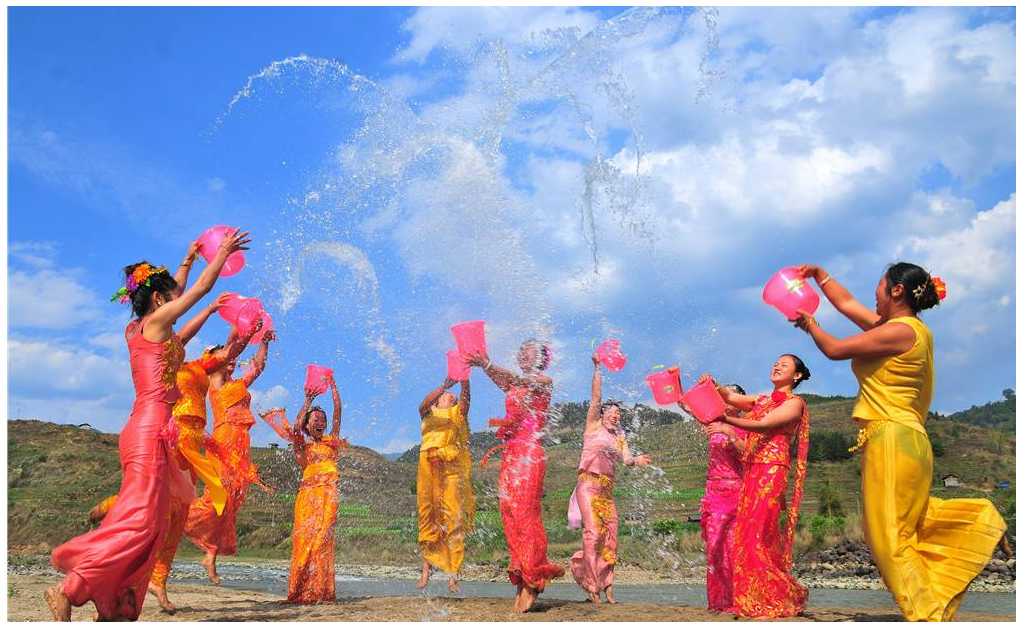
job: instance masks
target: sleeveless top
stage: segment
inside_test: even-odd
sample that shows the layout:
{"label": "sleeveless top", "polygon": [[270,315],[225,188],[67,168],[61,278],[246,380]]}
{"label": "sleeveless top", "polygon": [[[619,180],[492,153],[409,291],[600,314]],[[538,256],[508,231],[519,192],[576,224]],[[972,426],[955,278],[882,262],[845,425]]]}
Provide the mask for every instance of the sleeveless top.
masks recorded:
{"label": "sleeveless top", "polygon": [[916,317],[903,317],[890,320],[884,324],[907,324],[915,333],[915,342],[909,350],[899,355],[873,358],[857,358],[852,360],[851,368],[860,386],[852,418],[867,421],[889,420],[909,427],[926,435],[924,425],[932,398],[934,379],[933,348],[933,337],[928,327]]}
{"label": "sleeveless top", "polygon": [[623,442],[616,432],[612,433],[601,424],[595,432],[584,434],[583,445],[578,471],[609,476],[612,480],[615,476],[617,462],[622,459],[622,450]]}
{"label": "sleeveless top", "polygon": [[224,424],[232,424],[247,428],[252,427],[256,422],[249,407],[251,396],[243,379],[233,379],[219,389],[211,388],[209,393],[214,417],[214,427]]}
{"label": "sleeveless top", "polygon": [[537,441],[546,423],[546,416],[551,398],[551,393],[548,387],[541,386],[534,388],[526,386],[512,386],[505,397],[506,419],[496,435],[504,440]]}
{"label": "sleeveless top", "polygon": [[207,414],[206,409],[206,397],[209,385],[209,379],[207,373],[200,364],[200,360],[194,360],[184,364],[177,374],[176,381],[181,397],[176,403],[172,411],[174,417],[198,417],[205,423]]}
{"label": "sleeveless top", "polygon": [[125,333],[129,351],[131,372],[136,395],[133,412],[145,406],[160,403],[173,404],[181,395],[176,385],[176,375],[183,363],[185,355],[185,349],[179,337],[173,333],[169,339],[163,342],[151,342],[143,336],[145,318],[129,322]]}
{"label": "sleeveless top", "polygon": [[302,442],[307,462],[303,469],[303,480],[307,481],[316,478],[337,479],[338,473],[337,460],[340,450],[348,446],[346,440],[335,436],[326,434],[318,441],[313,439]]}

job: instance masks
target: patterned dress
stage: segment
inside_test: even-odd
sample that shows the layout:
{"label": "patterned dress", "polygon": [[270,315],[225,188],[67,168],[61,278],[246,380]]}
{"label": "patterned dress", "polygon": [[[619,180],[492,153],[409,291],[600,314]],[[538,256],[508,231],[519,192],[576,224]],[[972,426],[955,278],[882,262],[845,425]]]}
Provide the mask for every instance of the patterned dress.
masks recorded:
{"label": "patterned dress", "polygon": [[[744,470],[741,456],[728,437],[720,433],[714,433],[709,439],[709,463],[707,480],[701,506],[701,527],[706,547],[708,608],[717,611],[732,611],[732,585],[733,574],[732,561],[736,515]],[[734,427],[737,436],[745,441],[748,432]]]}

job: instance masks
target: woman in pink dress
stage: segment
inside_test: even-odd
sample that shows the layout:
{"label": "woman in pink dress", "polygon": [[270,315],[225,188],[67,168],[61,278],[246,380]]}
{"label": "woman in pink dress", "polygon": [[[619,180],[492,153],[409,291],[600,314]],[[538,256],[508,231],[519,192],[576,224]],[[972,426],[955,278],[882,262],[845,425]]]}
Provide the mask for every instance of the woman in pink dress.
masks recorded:
{"label": "woman in pink dress", "polygon": [[613,486],[618,460],[629,466],[647,466],[651,459],[644,454],[636,458],[630,454],[623,431],[619,429],[622,411],[619,404],[611,399],[602,403],[602,376],[598,358],[593,356],[594,367],[591,400],[586,419],[582,452],[578,470],[578,483],[570,498],[568,510],[569,528],[582,527],[582,548],[571,557],[571,571],[576,581],[588,594],[590,601],[600,603],[600,591],[605,592],[608,603],[615,603],[612,588],[617,557],[618,535],[618,514],[613,498]]}
{"label": "woman in pink dress", "polygon": [[[708,432],[734,435],[733,426],[747,430],[745,452],[743,456],[744,472],[738,504],[732,554],[732,611],[739,616],[762,618],[796,617],[805,609],[809,591],[791,575],[792,549],[805,478],[809,430],[809,414],[804,400],[793,393],[794,388],[811,375],[799,357],[785,354],[777,360],[770,373],[775,390],[769,397],[738,394],[722,387],[717,388],[729,405],[750,412],[746,418],[725,415],[720,422],[711,423]],[[790,463],[790,446],[794,436],[799,439],[795,476],[785,529],[781,529],[781,514],[784,510]],[[702,375],[700,382],[710,379],[709,375]]]}
{"label": "woman in pink dress", "polygon": [[[519,375],[492,364],[487,355],[471,357],[471,364],[480,367],[506,395],[505,405],[507,414],[503,420],[490,419],[490,426],[500,426],[496,434],[504,443],[498,486],[501,517],[510,554],[509,579],[518,589],[513,608],[516,613],[526,613],[551,579],[562,576],[565,569],[547,561],[547,538],[542,518],[541,502],[546,466],[545,452],[539,440],[546,421],[552,390],[552,379],[542,374],[550,362],[550,349],[539,341],[529,340],[522,344],[516,360],[523,373]],[[487,454],[482,461],[483,468],[488,458]]]}
{"label": "woman in pink dress", "polygon": [[[708,608],[714,611],[732,611],[733,575],[732,561],[736,516],[744,469],[742,460],[747,432],[739,428],[715,424],[705,429],[709,437],[709,464],[704,496],[701,505],[701,528],[706,547],[706,572]],[[723,386],[737,394],[744,395],[746,391],[736,384]],[[730,406],[727,411],[729,416],[740,417],[742,411]],[[680,400],[679,405],[687,412],[687,406]]]}
{"label": "woman in pink dress", "polygon": [[184,359],[183,345],[172,329],[175,322],[212,289],[229,254],[245,248],[247,234],[236,231],[222,242],[217,254],[193,286],[183,293],[167,269],[143,262],[125,267],[126,285],[112,299],[131,303],[136,318],[125,329],[136,399],[129,419],[118,438],[123,477],[117,500],[98,528],[71,540],[53,550],[50,563],[66,575],[62,582],[45,590],[45,599],[57,621],[70,621],[71,608],[93,600],[100,620],[135,620],[139,617],[168,516],[168,479],[170,454],[178,439],[171,420],[172,406],[179,396],[175,376]]}

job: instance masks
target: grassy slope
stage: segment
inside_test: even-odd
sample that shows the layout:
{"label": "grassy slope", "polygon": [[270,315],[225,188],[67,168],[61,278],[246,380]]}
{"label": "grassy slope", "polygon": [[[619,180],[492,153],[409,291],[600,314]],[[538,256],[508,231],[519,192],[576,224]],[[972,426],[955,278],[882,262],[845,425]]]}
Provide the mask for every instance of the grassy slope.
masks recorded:
{"label": "grassy slope", "polygon": [[[118,488],[117,437],[39,421],[8,421],[8,543],[10,550],[43,550],[88,529],[84,516],[92,505]],[[694,533],[663,534],[654,532],[651,523],[661,519],[683,520],[698,512],[705,477],[706,441],[692,421],[642,427],[632,441],[633,448],[651,454],[659,469],[622,469],[616,495],[621,521],[623,561],[662,569],[696,559],[701,548]],[[416,563],[415,463],[391,462],[368,448],[352,447],[340,460],[339,560],[355,563]],[[987,481],[1010,480],[1013,489],[991,492],[970,488],[935,490],[939,496],[988,496],[1001,502],[1015,491],[1015,436],[963,423],[937,421],[927,427],[948,449],[935,462],[935,485],[948,473],[958,474],[966,485],[985,488]],[[278,492],[273,497],[254,487],[240,515],[238,526],[242,555],[287,557],[291,546],[292,510],[300,474],[288,449],[253,449],[254,461]],[[566,503],[574,484],[581,440],[580,427],[554,428],[547,450],[549,462],[543,506],[553,556],[564,561],[580,542],[579,532],[565,530]],[[498,457],[485,470],[475,467],[473,477],[478,497],[477,524],[468,544],[469,562],[503,564],[505,544],[499,519],[495,489]],[[847,461],[810,464],[802,512],[815,515],[821,486],[829,480],[841,496],[847,513],[856,514],[859,489],[859,457]],[[812,404],[813,430],[855,432],[850,419],[852,399],[826,399]],[[475,461],[494,440],[490,434],[474,434]],[[194,554],[191,543],[183,541],[182,554]]]}

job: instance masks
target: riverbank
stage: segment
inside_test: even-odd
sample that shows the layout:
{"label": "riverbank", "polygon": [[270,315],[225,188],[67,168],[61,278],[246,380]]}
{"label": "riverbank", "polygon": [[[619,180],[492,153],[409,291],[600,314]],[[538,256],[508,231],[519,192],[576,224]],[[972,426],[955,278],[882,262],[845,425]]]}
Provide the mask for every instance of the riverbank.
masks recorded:
{"label": "riverbank", "polygon": [[[173,599],[180,609],[173,615],[162,612],[151,598],[146,604],[140,620],[158,622],[181,621],[290,621],[313,622],[358,621],[636,621],[642,616],[651,621],[683,621],[705,622],[734,620],[731,615],[712,612],[697,606],[682,606],[648,603],[593,604],[588,602],[541,598],[533,611],[523,615],[510,614],[511,598],[450,598],[422,595],[382,598],[342,598],[335,603],[310,606],[300,606],[283,603],[281,596],[257,591],[205,584],[176,583],[173,588]],[[55,578],[42,575],[8,574],[8,621],[46,621],[52,618],[42,596],[46,586],[54,584]],[[803,616],[789,620],[810,621],[900,621],[901,617],[896,608],[881,605],[860,607],[810,607]],[[979,622],[1011,622],[1015,616],[981,612],[959,611],[955,620]],[[76,621],[92,621],[93,609],[88,605],[74,610],[72,619]]]}

